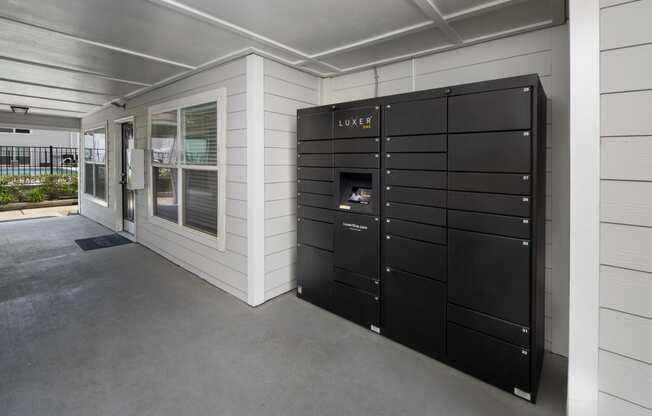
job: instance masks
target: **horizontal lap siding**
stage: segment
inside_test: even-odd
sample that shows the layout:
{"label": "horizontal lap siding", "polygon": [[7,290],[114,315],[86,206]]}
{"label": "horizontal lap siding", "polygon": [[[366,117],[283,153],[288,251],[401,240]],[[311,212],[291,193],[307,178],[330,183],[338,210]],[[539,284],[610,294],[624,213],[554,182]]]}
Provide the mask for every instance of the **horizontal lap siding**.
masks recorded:
{"label": "horizontal lap siding", "polygon": [[296,286],[296,232],[297,228],[296,207],[296,115],[297,109],[319,105],[319,79],[315,77],[266,59],[264,63],[264,76],[265,144],[264,154],[265,164],[265,301],[292,289]]}
{"label": "horizontal lap siding", "polygon": [[[109,145],[110,171],[109,208],[101,209],[82,201],[83,214],[115,229],[120,219],[120,213],[115,200],[119,187],[114,153],[119,148],[116,140],[120,137],[118,129],[113,120],[131,115],[135,116],[135,136],[137,148],[147,149],[148,143],[147,131],[149,107],[166,101],[225,86],[227,90],[227,108],[226,229],[226,250],[222,252],[162,227],[149,219],[148,190],[137,191],[136,224],[136,237],[139,242],[211,283],[246,301],[247,297],[247,234],[246,123],[246,101],[245,60],[240,59],[200,73],[139,96],[128,102],[126,111],[110,108],[91,115],[83,120],[83,125],[91,127],[98,123],[109,121]],[[146,188],[150,186],[148,165],[146,177]],[[149,160],[148,151],[145,158]]]}
{"label": "horizontal lap siding", "polygon": [[[568,114],[568,73],[567,26],[533,32],[388,65],[377,68],[379,96],[448,86],[533,73],[538,73],[548,96],[548,110],[546,146],[547,152],[546,233],[546,348],[562,355],[567,355],[568,331],[568,242],[562,237],[568,233],[568,161],[567,150],[569,137]],[[321,105],[373,97],[375,93],[374,70],[367,70],[324,80]]]}
{"label": "horizontal lap siding", "polygon": [[649,18],[652,14],[652,0],[625,2],[617,0],[601,0],[601,23],[601,210],[600,327],[600,394],[599,399],[600,415],[652,416],[652,265],[652,120],[649,115],[652,104],[652,28],[649,24]]}

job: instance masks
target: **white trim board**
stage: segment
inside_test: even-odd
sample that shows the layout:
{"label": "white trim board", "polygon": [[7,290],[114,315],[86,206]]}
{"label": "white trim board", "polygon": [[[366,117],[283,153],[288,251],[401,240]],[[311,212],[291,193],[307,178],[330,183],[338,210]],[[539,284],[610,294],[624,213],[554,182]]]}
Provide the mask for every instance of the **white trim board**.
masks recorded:
{"label": "white trim board", "polygon": [[570,87],[570,249],[568,391],[567,414],[571,416],[597,416],[598,391],[599,303],[600,224],[599,208],[600,200],[600,19],[599,2],[591,0],[576,0],[569,3]]}
{"label": "white trim board", "polygon": [[247,169],[247,239],[248,303],[253,306],[261,305],[265,299],[265,221],[264,216],[265,206],[264,135],[265,124],[264,109],[264,58],[253,54],[246,57],[246,76],[247,146],[246,151]]}

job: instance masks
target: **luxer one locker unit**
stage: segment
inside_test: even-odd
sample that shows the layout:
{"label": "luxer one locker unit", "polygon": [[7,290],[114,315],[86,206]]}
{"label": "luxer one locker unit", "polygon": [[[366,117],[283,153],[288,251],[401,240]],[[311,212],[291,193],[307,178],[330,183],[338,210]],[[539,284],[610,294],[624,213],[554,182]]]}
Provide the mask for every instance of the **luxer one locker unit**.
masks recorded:
{"label": "luxer one locker unit", "polygon": [[298,110],[298,292],[299,297],[530,401],[534,401],[542,363],[544,339],[545,159],[546,97],[537,75],[530,75]]}

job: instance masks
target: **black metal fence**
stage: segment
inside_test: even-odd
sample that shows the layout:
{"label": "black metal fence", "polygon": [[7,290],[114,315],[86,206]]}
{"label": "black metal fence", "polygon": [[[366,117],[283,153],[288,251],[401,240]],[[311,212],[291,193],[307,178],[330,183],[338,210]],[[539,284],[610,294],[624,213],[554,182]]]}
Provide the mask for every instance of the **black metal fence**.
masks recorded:
{"label": "black metal fence", "polygon": [[60,174],[77,175],[78,171],[79,153],[77,148],[67,147],[55,147],[51,146],[41,147],[19,146],[0,146],[0,176],[32,176],[48,174]]}

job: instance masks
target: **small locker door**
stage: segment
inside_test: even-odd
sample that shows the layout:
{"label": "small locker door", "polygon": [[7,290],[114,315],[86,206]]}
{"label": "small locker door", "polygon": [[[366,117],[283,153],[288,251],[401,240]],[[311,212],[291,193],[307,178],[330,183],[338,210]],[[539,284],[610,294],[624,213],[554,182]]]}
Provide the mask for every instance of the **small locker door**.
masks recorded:
{"label": "small locker door", "polygon": [[437,99],[422,100],[394,103],[386,105],[384,113],[386,119],[384,136],[390,136],[418,135],[423,134],[442,133],[446,131],[446,98],[435,98]]}
{"label": "small locker door", "polygon": [[298,130],[298,136],[299,140],[311,140],[330,139],[332,135],[333,114],[330,110],[328,112],[308,114],[303,114],[299,113],[297,126]]}

